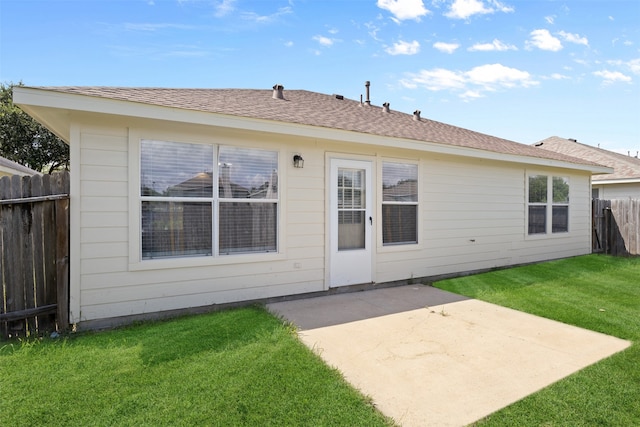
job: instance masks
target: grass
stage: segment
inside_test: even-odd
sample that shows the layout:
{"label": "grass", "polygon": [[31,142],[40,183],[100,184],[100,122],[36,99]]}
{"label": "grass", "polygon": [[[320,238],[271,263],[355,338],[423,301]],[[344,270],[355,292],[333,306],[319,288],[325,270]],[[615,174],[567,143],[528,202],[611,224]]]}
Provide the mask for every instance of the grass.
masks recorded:
{"label": "grass", "polygon": [[442,289],[632,341],[633,345],[628,349],[589,367],[479,421],[477,426],[623,426],[640,425],[640,258],[617,258],[600,255],[590,255],[436,282],[434,286]]}
{"label": "grass", "polygon": [[328,367],[298,340],[291,328],[258,306],[134,326],[118,330],[74,335],[55,340],[47,339],[0,344],[0,425],[11,426],[53,425],[80,426],[96,425],[105,426],[213,425],[218,426],[351,426],[355,425],[386,426],[393,424],[375,409],[367,398],[349,386],[337,371]]}

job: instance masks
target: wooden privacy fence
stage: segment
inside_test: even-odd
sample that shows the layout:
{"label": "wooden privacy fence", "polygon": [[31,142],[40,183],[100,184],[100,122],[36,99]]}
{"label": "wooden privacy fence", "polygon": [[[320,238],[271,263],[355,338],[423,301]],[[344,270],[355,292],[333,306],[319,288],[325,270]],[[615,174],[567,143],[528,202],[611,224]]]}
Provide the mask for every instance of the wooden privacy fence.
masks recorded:
{"label": "wooden privacy fence", "polygon": [[2,286],[2,305],[0,309],[0,331],[5,338],[25,336],[66,329],[68,325],[69,287],[69,172],[62,172],[51,175],[41,175],[30,177],[11,176],[0,178],[0,282]]}
{"label": "wooden privacy fence", "polygon": [[605,200],[593,199],[592,204],[593,226],[593,252],[601,252],[617,256],[640,255],[640,199],[625,199]]}

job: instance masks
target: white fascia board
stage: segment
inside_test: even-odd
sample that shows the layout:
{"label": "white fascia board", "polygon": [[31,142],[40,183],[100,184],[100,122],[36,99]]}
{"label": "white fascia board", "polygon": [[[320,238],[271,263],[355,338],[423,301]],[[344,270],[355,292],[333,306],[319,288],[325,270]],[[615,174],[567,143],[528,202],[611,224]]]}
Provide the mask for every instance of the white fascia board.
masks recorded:
{"label": "white fascia board", "polygon": [[593,180],[592,178],[592,185],[599,185],[620,184],[633,184],[640,183],[640,178],[632,178],[628,179],[623,179]]}
{"label": "white fascia board", "polygon": [[340,141],[369,145],[398,148],[435,153],[540,166],[586,171],[593,173],[612,173],[613,169],[608,167],[577,164],[558,160],[508,154],[432,142],[426,142],[400,138],[396,138],[330,128],[229,115],[218,113],[205,112],[83,95],[64,93],[44,89],[18,87],[14,89],[14,102],[19,105],[23,104],[44,107],[114,115],[224,127],[238,129]]}

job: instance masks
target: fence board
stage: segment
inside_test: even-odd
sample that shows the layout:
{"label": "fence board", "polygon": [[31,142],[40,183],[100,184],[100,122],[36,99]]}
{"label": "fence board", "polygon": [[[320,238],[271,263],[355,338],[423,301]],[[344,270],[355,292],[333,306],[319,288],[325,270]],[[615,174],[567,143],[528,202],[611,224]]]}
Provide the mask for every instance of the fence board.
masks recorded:
{"label": "fence board", "polygon": [[[2,297],[0,309],[0,313],[6,313],[8,309],[7,304],[8,297],[6,288],[4,284],[6,281],[9,251],[8,251],[10,239],[9,233],[11,228],[9,218],[0,208],[0,285],[0,289],[2,293]],[[11,197],[10,176],[5,176],[0,178],[0,199]],[[9,336],[8,325],[6,322],[0,322],[0,331],[3,336]]]}
{"label": "fence board", "polygon": [[[55,200],[56,232],[56,291],[58,308],[57,315],[59,323],[64,325],[68,325],[69,297],[69,199]],[[60,192],[69,193],[69,175],[58,174],[56,178],[56,191]]]}
{"label": "fence board", "polygon": [[640,255],[640,199],[624,199],[604,200],[594,199],[592,205],[594,242],[593,243],[593,252],[602,252],[618,256]]}
{"label": "fence board", "polygon": [[62,330],[68,326],[68,299],[69,271],[68,267],[69,199],[69,172],[57,174],[22,178],[17,176],[0,178],[0,267],[0,282],[2,286],[2,304],[0,308],[0,332],[4,337],[21,336],[46,332],[57,328]]}
{"label": "fence board", "polygon": [[[35,304],[35,299],[34,260],[33,251],[34,247],[33,226],[33,207],[28,205],[19,205],[19,209],[21,213],[21,222],[22,230],[19,232],[23,238],[22,242],[24,284],[24,307],[28,308]],[[22,198],[31,198],[31,176],[24,176],[22,179]],[[24,320],[27,322],[27,330],[33,331],[37,330],[36,317],[28,317]]]}

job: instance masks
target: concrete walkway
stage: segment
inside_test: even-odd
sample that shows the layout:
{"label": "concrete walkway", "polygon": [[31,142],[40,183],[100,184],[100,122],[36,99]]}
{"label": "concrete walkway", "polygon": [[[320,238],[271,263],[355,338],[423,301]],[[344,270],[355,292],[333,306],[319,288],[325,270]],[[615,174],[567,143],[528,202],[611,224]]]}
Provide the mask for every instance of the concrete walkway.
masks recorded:
{"label": "concrete walkway", "polygon": [[268,310],[296,324],[302,341],[317,352],[328,364],[339,369],[351,384],[372,398],[377,408],[403,426],[463,426],[480,419],[554,382],[629,346],[627,341],[442,291],[428,286],[416,285],[334,295],[268,304]]}

